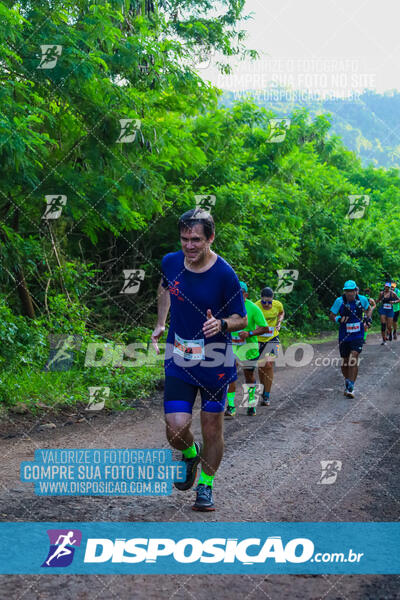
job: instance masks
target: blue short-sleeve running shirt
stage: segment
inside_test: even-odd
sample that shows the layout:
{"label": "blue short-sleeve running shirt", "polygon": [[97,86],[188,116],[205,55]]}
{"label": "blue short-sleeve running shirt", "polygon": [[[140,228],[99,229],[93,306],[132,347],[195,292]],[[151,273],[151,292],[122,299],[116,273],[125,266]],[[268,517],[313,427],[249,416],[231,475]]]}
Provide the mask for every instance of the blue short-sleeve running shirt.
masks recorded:
{"label": "blue short-sleeve running shirt", "polygon": [[162,286],[169,289],[171,302],[170,309],[170,325],[167,338],[167,346],[165,358],[165,374],[177,377],[189,383],[211,389],[217,389],[235,380],[237,376],[230,332],[226,334],[219,333],[209,338],[204,337],[202,329],[207,317],[207,309],[211,310],[213,316],[218,319],[226,318],[233,314],[246,315],[243,297],[238,278],[231,266],[219,256],[213,266],[203,273],[195,273],[185,268],[183,251],[179,251],[165,255],[162,261]]}

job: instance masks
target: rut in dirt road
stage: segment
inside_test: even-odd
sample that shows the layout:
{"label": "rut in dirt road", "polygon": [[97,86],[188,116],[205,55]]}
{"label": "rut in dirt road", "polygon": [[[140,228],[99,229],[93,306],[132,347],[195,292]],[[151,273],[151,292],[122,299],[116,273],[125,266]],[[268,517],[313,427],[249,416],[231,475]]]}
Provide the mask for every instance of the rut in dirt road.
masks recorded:
{"label": "rut in dirt road", "polygon": [[[207,514],[191,511],[194,490],[161,498],[97,498],[67,497],[39,498],[33,494],[33,485],[19,482],[19,465],[22,460],[32,460],[35,448],[89,448],[93,447],[166,448],[161,394],[134,414],[122,413],[101,417],[91,422],[2,440],[2,470],[0,500],[0,514],[3,521],[366,521],[397,521],[400,507],[399,460],[400,407],[398,403],[400,343],[381,348],[377,336],[370,336],[363,352],[354,401],[344,397],[340,372],[338,366],[328,366],[329,358],[338,357],[337,345],[331,342],[315,345],[313,362],[305,366],[277,368],[270,407],[258,407],[256,417],[247,417],[245,408],[239,409],[237,417],[225,424],[225,454],[215,482],[216,513]],[[79,590],[78,598],[137,598],[156,598],[161,582],[167,598],[226,598],[226,582],[235,582],[230,591],[229,598],[379,598],[396,598],[399,581],[395,576],[240,576],[157,576],[91,577],[69,576],[68,593]],[[31,598],[54,597],[63,587],[62,578],[23,577],[34,584]],[[333,485],[320,484],[322,472],[321,462],[335,460],[342,466]],[[18,581],[17,577],[2,577],[2,593]],[[199,440],[199,416],[197,408],[194,413],[194,430]]]}

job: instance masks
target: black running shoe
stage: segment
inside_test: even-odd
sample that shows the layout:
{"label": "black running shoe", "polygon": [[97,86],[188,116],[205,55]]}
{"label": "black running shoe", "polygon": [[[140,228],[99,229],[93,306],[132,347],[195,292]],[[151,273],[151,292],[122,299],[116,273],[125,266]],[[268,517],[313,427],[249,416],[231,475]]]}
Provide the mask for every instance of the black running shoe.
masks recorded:
{"label": "black running shoe", "polygon": [[256,408],[254,407],[248,407],[247,410],[247,415],[250,416],[256,416]]}
{"label": "black running shoe", "polygon": [[233,406],[228,405],[225,411],[224,416],[227,418],[234,418],[236,415],[236,408]]}
{"label": "black running shoe", "polygon": [[187,468],[186,475],[186,480],[179,482],[174,482],[174,486],[181,491],[185,491],[191,488],[195,481],[197,473],[197,469],[200,459],[201,446],[198,442],[194,442],[197,450],[197,455],[191,458],[187,458],[182,455],[182,459],[186,464]]}
{"label": "black running shoe", "polygon": [[204,484],[199,484],[196,489],[197,495],[196,500],[193,506],[192,505],[192,509],[198,511],[214,511],[215,509],[212,494],[212,487]]}

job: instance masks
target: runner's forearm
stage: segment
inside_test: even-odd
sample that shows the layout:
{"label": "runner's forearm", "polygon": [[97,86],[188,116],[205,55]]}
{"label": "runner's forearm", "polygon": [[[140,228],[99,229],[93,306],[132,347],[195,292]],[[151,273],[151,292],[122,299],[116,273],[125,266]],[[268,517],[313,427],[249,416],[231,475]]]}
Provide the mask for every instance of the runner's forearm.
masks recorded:
{"label": "runner's forearm", "polygon": [[270,333],[269,332],[270,328],[269,326],[260,326],[258,327],[252,331],[253,335],[255,336],[259,336]]}
{"label": "runner's forearm", "polygon": [[228,325],[227,330],[229,332],[239,331],[246,328],[248,323],[247,316],[247,315],[243,317],[239,315],[231,315],[231,316],[225,319]]}
{"label": "runner's forearm", "polygon": [[158,289],[158,310],[157,325],[165,326],[166,321],[168,314],[170,306],[170,295],[168,290],[163,287],[160,282]]}

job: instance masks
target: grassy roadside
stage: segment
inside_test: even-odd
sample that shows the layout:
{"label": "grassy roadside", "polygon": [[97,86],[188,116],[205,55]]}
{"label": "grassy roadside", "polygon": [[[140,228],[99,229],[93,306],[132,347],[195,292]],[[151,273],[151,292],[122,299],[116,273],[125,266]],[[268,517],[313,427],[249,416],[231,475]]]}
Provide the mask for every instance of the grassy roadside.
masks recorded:
{"label": "grassy roadside", "polygon": [[[337,341],[338,337],[338,331],[322,331],[318,333],[310,334],[303,337],[301,335],[283,331],[280,335],[280,339],[282,343],[285,347],[292,344],[301,343],[306,343],[310,344],[315,345],[327,342]],[[368,332],[368,334],[380,334],[380,326],[373,326]]]}
{"label": "grassy roadside", "polygon": [[[143,345],[143,353],[137,352],[131,356],[134,364],[118,366],[118,360],[111,359],[102,366],[85,366],[85,360],[88,344],[83,344],[76,361],[70,370],[47,372],[42,369],[48,357],[43,353],[42,360],[30,364],[21,364],[14,368],[0,371],[0,415],[5,416],[9,410],[13,413],[29,413],[38,415],[50,408],[55,412],[71,408],[88,409],[90,402],[96,403],[104,401],[104,409],[109,410],[131,410],[134,400],[151,396],[164,377],[163,361],[156,357],[154,352],[149,345],[151,330],[143,327],[123,336],[116,334],[114,342],[108,341],[106,346],[111,346],[115,349],[120,347],[121,342],[130,343],[133,337]],[[326,331],[303,337],[298,333],[283,330],[280,336],[282,345],[286,348],[292,344],[305,343],[314,345],[337,340],[337,331]],[[91,400],[90,388],[100,388],[99,395],[95,400]],[[95,343],[105,346],[105,342],[97,338]],[[371,333],[378,333],[379,329],[375,326]]]}

